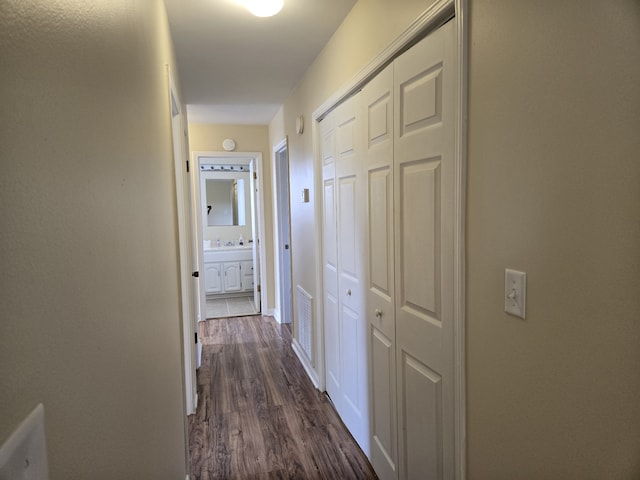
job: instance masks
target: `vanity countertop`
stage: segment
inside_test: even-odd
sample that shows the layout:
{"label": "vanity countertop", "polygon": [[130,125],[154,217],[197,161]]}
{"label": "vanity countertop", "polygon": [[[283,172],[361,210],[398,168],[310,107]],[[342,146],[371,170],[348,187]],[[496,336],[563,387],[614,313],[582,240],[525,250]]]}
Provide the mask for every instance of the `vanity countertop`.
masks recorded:
{"label": "vanity countertop", "polygon": [[253,261],[253,250],[252,245],[247,245],[241,246],[238,245],[234,246],[222,247],[204,248],[204,263],[217,262]]}
{"label": "vanity countertop", "polygon": [[218,252],[222,251],[243,250],[252,250],[253,246],[252,244],[248,244],[250,245],[245,245],[223,246],[217,247],[213,246],[208,248],[206,246],[204,249],[205,252]]}

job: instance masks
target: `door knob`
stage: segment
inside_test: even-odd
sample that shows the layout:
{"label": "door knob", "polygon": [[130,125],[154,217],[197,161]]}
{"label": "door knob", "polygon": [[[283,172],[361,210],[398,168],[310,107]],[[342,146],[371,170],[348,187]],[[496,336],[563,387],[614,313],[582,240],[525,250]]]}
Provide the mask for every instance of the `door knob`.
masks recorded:
{"label": "door knob", "polygon": [[380,319],[382,317],[382,313],[381,309],[375,309],[375,314],[376,318]]}
{"label": "door knob", "polygon": [[347,296],[351,296],[352,292],[351,293],[351,289],[347,289],[346,294]]}

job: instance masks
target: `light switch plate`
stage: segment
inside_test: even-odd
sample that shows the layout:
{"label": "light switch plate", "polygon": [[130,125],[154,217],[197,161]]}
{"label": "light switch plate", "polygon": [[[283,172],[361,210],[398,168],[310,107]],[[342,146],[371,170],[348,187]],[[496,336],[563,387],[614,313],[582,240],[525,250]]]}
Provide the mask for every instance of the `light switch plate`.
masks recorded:
{"label": "light switch plate", "polygon": [[505,269],[505,290],[504,295],[505,305],[504,310],[509,314],[525,319],[526,307],[526,274],[527,273],[509,269]]}

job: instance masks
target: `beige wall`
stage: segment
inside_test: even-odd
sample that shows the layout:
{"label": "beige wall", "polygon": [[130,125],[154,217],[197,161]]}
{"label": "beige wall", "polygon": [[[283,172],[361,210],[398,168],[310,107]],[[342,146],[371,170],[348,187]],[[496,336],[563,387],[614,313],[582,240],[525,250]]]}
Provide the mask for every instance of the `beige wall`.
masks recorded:
{"label": "beige wall", "polygon": [[[640,135],[640,98],[639,83],[640,7],[635,0],[560,2],[529,2],[470,0],[470,45],[467,252],[468,479],[638,478],[640,474],[640,278]],[[351,78],[428,6],[428,2],[359,1],[269,126],[272,145],[288,134],[291,166],[293,282],[316,294],[316,246],[313,242],[313,155],[310,124],[312,112]],[[524,269],[528,275],[527,321],[503,314],[504,268]],[[309,124],[303,136],[295,135],[295,118],[302,113]],[[303,204],[296,200],[301,188],[312,188],[312,203]]]}
{"label": "beige wall", "polygon": [[[472,1],[470,10],[471,38],[470,42],[467,277],[469,479],[640,478],[640,176],[640,3],[632,0],[573,2],[545,2],[506,2]],[[528,301],[526,322],[502,313],[503,276],[505,266],[526,271]]]}
{"label": "beige wall", "polygon": [[0,262],[2,272],[0,294],[0,444],[38,402],[44,403],[51,479],[184,479],[186,474],[178,284],[174,180],[165,66],[172,58],[167,22],[162,2],[96,1],[4,0],[0,9],[0,56],[2,60],[0,96]]}
{"label": "beige wall", "polygon": [[189,137],[189,147],[192,152],[224,152],[222,145],[224,139],[230,138],[236,141],[235,152],[262,152],[263,193],[265,221],[265,235],[264,244],[266,255],[267,305],[263,307],[263,312],[272,310],[275,306],[274,285],[274,230],[272,190],[272,155],[269,143],[269,131],[267,126],[261,125],[230,125],[195,123],[189,123],[188,129]]}

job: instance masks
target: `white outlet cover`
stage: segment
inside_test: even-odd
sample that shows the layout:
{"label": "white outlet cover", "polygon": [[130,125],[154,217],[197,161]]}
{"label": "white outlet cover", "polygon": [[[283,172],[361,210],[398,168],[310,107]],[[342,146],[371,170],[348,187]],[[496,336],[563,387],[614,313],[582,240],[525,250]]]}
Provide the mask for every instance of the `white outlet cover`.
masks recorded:
{"label": "white outlet cover", "polygon": [[505,303],[504,310],[509,314],[525,319],[526,311],[526,273],[519,271],[509,269],[505,269],[505,286],[504,297]]}
{"label": "white outlet cover", "polygon": [[44,419],[44,406],[40,403],[0,448],[0,480],[48,480],[48,465],[47,461]]}

